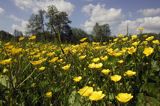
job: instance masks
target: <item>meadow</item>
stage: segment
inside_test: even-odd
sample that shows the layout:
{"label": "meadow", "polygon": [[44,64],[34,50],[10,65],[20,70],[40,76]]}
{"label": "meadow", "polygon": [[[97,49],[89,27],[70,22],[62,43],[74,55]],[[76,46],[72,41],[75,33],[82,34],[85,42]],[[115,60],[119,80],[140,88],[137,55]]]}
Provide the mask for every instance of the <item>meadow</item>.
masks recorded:
{"label": "meadow", "polygon": [[107,42],[88,42],[88,38],[82,38],[78,44],[60,44],[60,45],[49,42],[48,43],[36,42],[36,36],[32,36],[28,38],[20,37],[18,42],[8,42],[0,41],[0,46],[0,105],[9,106],[54,106],[160,106],[160,44],[159,40],[152,36],[144,35],[141,39],[138,35],[126,36],[120,34],[115,38]]}

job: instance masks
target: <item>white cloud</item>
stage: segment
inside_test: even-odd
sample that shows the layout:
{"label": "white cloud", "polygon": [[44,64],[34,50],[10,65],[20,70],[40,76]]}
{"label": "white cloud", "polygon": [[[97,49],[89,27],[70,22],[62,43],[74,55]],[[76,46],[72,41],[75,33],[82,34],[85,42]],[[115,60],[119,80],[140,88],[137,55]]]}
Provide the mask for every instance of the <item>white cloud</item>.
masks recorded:
{"label": "white cloud", "polygon": [[50,5],[55,5],[59,11],[63,11],[68,13],[69,15],[73,12],[74,8],[74,5],[67,1],[63,0],[38,0],[40,1],[32,0],[14,0],[16,5],[17,6],[22,9],[32,9],[33,12],[36,12],[40,9],[47,10],[47,7]]}
{"label": "white cloud", "polygon": [[0,7],[0,14],[3,14],[4,13],[4,9]]}
{"label": "white cloud", "polygon": [[16,29],[23,32],[24,34],[26,31],[26,27],[28,23],[28,21],[23,20],[18,24],[14,24],[11,26],[12,30],[12,32]]}
{"label": "white cloud", "polygon": [[117,29],[117,34],[118,32],[121,33],[126,34],[127,23],[129,27],[129,32],[131,33],[135,33],[137,28],[140,27],[144,27],[145,30],[143,31],[147,33],[152,32],[159,33],[160,31],[160,20],[159,22],[160,18],[159,16],[155,16],[157,17],[149,17],[139,18],[135,20],[130,21],[132,20],[130,20],[122,21],[120,25],[119,25]]}
{"label": "white cloud", "polygon": [[143,15],[143,16],[148,17],[156,16],[160,16],[160,8],[155,8],[157,9],[151,8],[149,9],[142,9],[137,11]]}
{"label": "white cloud", "polygon": [[119,23],[121,22],[119,21],[121,21],[123,17],[121,9],[109,8],[111,9],[106,9],[105,5],[98,4],[96,5],[90,4],[85,6],[84,6],[82,10],[84,12],[88,15],[89,15],[89,19],[85,22],[83,26],[86,31],[90,33],[92,30],[96,22],[100,24],[100,25],[105,24],[110,24],[108,25],[113,26]]}
{"label": "white cloud", "polygon": [[17,22],[20,22],[24,20],[22,19],[21,19],[14,15],[11,15],[8,17]]}

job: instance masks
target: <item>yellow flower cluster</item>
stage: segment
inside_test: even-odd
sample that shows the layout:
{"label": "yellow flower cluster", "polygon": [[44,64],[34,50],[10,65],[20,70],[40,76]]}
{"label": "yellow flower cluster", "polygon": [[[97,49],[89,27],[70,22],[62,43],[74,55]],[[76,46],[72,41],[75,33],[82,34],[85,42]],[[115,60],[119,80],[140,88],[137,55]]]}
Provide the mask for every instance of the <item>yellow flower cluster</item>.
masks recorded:
{"label": "yellow flower cluster", "polygon": [[103,91],[93,91],[93,87],[86,86],[82,88],[77,92],[82,96],[90,97],[88,98],[92,101],[97,101],[103,99],[105,96],[106,95],[101,92]]}
{"label": "yellow flower cluster", "polygon": [[103,64],[101,63],[92,63],[87,66],[92,69],[97,69],[102,68]]}

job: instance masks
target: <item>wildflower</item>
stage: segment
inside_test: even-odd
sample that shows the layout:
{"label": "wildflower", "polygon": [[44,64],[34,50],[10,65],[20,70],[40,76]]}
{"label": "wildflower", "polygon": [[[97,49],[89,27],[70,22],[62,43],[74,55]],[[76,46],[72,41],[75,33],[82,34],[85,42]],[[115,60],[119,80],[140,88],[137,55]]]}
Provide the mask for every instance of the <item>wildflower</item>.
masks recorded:
{"label": "wildflower", "polygon": [[50,91],[46,92],[45,96],[48,98],[51,98],[52,97],[52,93],[53,92]]}
{"label": "wildflower", "polygon": [[76,82],[78,82],[83,78],[80,76],[76,77],[75,77],[72,79]]}
{"label": "wildflower", "polygon": [[136,35],[132,35],[131,38],[132,40],[137,39],[138,36]]}
{"label": "wildflower", "polygon": [[101,92],[103,91],[94,91],[94,93],[93,91],[89,97],[90,100],[93,101],[97,101],[103,99],[105,96],[106,95]]}
{"label": "wildflower", "polygon": [[121,38],[125,36],[122,34],[118,34],[118,38],[119,37]]}
{"label": "wildflower", "polygon": [[47,56],[51,57],[52,56],[56,53],[52,52],[49,52],[48,54],[47,52]]}
{"label": "wildflower", "polygon": [[9,70],[6,68],[4,68],[3,71],[4,74],[8,72]]}
{"label": "wildflower", "polygon": [[122,52],[118,52],[113,55],[116,57],[118,57],[123,55],[123,53]]}
{"label": "wildflower", "polygon": [[112,41],[117,42],[118,40],[118,38],[116,38]]}
{"label": "wildflower", "polygon": [[148,41],[143,41],[142,44],[147,45],[148,43]]}
{"label": "wildflower", "polygon": [[108,56],[103,56],[105,57],[101,56],[100,58],[102,61],[106,61],[108,58]]}
{"label": "wildflower", "polygon": [[79,59],[82,60],[87,56],[85,55],[81,56],[80,55]]}
{"label": "wildflower", "polygon": [[155,44],[160,44],[159,40],[153,40],[152,43]]}
{"label": "wildflower", "polygon": [[133,47],[128,48],[128,53],[132,55],[132,54],[136,52],[137,49],[132,46]]}
{"label": "wildflower", "polygon": [[104,65],[101,63],[96,63],[98,64],[92,63],[91,64],[90,63],[88,67],[91,68],[96,68],[97,69],[102,67]]}
{"label": "wildflower", "polygon": [[64,66],[63,65],[62,69],[67,71],[68,70],[70,69],[71,65],[72,64],[68,64]]}
{"label": "wildflower", "polygon": [[128,37],[126,37],[121,40],[126,41],[128,40]]}
{"label": "wildflower", "polygon": [[150,47],[148,47],[144,49],[143,53],[147,56],[151,55],[154,51],[154,48]]}
{"label": "wildflower", "polygon": [[19,54],[22,50],[22,48],[12,48],[11,50],[11,54],[14,55]]}
{"label": "wildflower", "polygon": [[19,41],[25,40],[23,39],[26,37],[21,36],[20,38],[19,36]]}
{"label": "wildflower", "polygon": [[80,42],[83,42],[87,40],[87,38],[84,38],[80,39]]}
{"label": "wildflower", "polygon": [[59,60],[56,61],[58,62],[63,62],[63,59],[59,59]]}
{"label": "wildflower", "polygon": [[82,96],[90,96],[93,91],[93,87],[86,86],[82,88],[77,92]]}
{"label": "wildflower", "polygon": [[137,72],[131,71],[133,70],[129,70],[125,72],[124,75],[125,76],[129,76],[130,77],[137,74],[135,73]]}
{"label": "wildflower", "polygon": [[96,62],[100,61],[100,58],[95,58],[91,60],[93,61],[91,62]]}
{"label": "wildflower", "polygon": [[149,36],[151,37],[146,38],[146,41],[150,41],[154,39],[154,36]]}
{"label": "wildflower", "polygon": [[58,57],[56,57],[52,58],[49,62],[51,63],[55,63],[58,59]]}
{"label": "wildflower", "polygon": [[113,75],[112,77],[111,75],[111,80],[115,82],[116,82],[120,81],[122,77],[119,75]]}
{"label": "wildflower", "polygon": [[31,64],[35,66],[38,65],[42,64],[43,61],[42,60],[39,60],[35,61],[31,61]]}
{"label": "wildflower", "polygon": [[29,40],[33,40],[37,38],[35,37],[37,36],[33,35],[29,37]]}
{"label": "wildflower", "polygon": [[4,65],[11,64],[12,63],[11,59],[12,60],[11,58],[3,60],[2,61],[1,59],[0,64]]}
{"label": "wildflower", "polygon": [[108,75],[111,71],[108,69],[103,69],[101,72],[106,75]]}
{"label": "wildflower", "polygon": [[139,43],[140,42],[136,42],[132,43],[133,46],[137,46]]}
{"label": "wildflower", "polygon": [[131,94],[125,93],[119,93],[116,97],[117,100],[123,103],[125,103],[131,100],[133,97]]}
{"label": "wildflower", "polygon": [[43,66],[39,68],[39,71],[41,71],[45,70],[45,66],[44,68]]}
{"label": "wildflower", "polygon": [[120,63],[120,64],[124,62],[123,60],[119,60],[118,63]]}

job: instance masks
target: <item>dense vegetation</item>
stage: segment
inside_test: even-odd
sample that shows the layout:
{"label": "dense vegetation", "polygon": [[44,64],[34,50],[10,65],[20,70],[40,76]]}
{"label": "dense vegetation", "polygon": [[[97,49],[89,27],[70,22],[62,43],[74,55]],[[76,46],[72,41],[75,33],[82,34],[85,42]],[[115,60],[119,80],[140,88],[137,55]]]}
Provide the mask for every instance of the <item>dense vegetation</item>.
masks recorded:
{"label": "dense vegetation", "polygon": [[75,44],[54,44],[50,42],[46,43],[42,42],[36,42],[36,36],[31,36],[28,38],[23,37],[19,37],[17,42],[7,42],[1,41],[0,46],[1,55],[0,56],[0,104],[5,106],[8,105],[12,106],[19,105],[49,105],[82,106],[86,106],[94,105],[98,106],[115,105],[125,105],[132,106],[130,105],[145,106],[156,106],[160,105],[160,92],[160,78],[159,80],[160,72],[160,49],[159,45],[160,43],[156,36],[152,36],[144,35],[140,37],[136,35],[129,36],[123,36],[121,33],[119,36],[108,42],[90,42],[89,44],[87,37],[80,40],[81,43]]}

